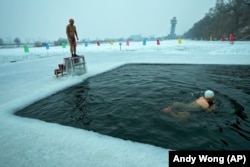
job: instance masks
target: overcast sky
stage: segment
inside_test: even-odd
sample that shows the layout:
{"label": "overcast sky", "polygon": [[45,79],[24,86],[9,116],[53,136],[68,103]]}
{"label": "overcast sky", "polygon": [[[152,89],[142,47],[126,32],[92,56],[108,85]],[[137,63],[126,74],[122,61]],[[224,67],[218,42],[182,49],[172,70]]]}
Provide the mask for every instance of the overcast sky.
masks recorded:
{"label": "overcast sky", "polygon": [[4,41],[16,38],[16,37],[20,38],[22,42],[29,40],[44,40],[46,41],[59,39],[61,37],[66,39],[66,26],[68,23],[69,18],[74,18],[78,33],[79,39],[92,39],[117,38],[122,37],[126,38],[132,35],[140,34],[146,37],[153,35],[156,37],[161,36],[167,36],[170,32],[170,21],[175,15],[177,19],[176,32],[177,35],[181,35],[190,29],[193,25],[195,23],[204,17],[209,11],[209,9],[215,6],[216,0],[0,0],[0,13],[1,27],[0,36]]}

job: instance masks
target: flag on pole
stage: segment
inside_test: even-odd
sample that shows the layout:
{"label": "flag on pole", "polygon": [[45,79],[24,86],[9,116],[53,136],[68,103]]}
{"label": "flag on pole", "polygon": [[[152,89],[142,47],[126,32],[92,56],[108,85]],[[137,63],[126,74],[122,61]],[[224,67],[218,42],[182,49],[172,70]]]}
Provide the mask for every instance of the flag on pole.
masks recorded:
{"label": "flag on pole", "polygon": [[49,47],[49,43],[46,43],[45,46],[47,50],[48,50],[50,46]]}
{"label": "flag on pole", "polygon": [[182,40],[180,36],[178,39],[178,44],[182,44]]}
{"label": "flag on pole", "polygon": [[27,53],[29,52],[29,48],[28,45],[24,45],[23,48],[24,48],[24,52]]}
{"label": "flag on pole", "polygon": [[50,43],[45,43],[45,47],[47,51],[47,56],[48,56],[49,44]]}
{"label": "flag on pole", "polygon": [[225,41],[225,36],[223,34],[221,37],[221,41]]}
{"label": "flag on pole", "polygon": [[129,44],[129,40],[126,41],[126,46],[129,46],[130,42]]}
{"label": "flag on pole", "polygon": [[230,43],[233,44],[234,44],[235,38],[235,37],[232,32],[229,37]]}
{"label": "flag on pole", "polygon": [[109,43],[111,44],[109,45],[111,45],[115,44],[114,43],[113,39],[112,41],[111,39]]}
{"label": "flag on pole", "polygon": [[156,41],[157,45],[160,45],[160,40],[158,38]]}
{"label": "flag on pole", "polygon": [[66,48],[66,43],[64,42],[60,45],[62,45],[62,48]]}
{"label": "flag on pole", "polygon": [[145,47],[146,43],[146,39],[143,40],[143,44]]}

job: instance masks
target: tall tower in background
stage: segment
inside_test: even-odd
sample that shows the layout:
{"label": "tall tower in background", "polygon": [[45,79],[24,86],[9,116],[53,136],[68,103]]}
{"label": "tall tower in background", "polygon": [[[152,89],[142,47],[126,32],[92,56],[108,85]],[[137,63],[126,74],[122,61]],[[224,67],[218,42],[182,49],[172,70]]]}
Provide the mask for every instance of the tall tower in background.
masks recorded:
{"label": "tall tower in background", "polygon": [[172,17],[174,18],[170,21],[171,26],[171,30],[169,36],[168,34],[168,38],[172,39],[177,38],[177,37],[175,33],[175,29],[177,22],[177,21],[176,17]]}

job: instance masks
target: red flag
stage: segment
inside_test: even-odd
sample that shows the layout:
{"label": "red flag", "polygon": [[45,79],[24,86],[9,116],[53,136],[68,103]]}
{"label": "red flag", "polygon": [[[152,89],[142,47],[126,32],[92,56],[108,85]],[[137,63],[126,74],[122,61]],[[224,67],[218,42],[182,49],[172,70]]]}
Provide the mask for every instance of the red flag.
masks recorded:
{"label": "red flag", "polygon": [[234,35],[232,34],[230,34],[230,41],[233,42],[234,40]]}
{"label": "red flag", "polygon": [[127,40],[126,43],[127,46],[129,46],[129,40]]}
{"label": "red flag", "polygon": [[235,44],[234,43],[235,38],[233,34],[231,32],[229,39],[231,44]]}
{"label": "red flag", "polygon": [[160,45],[160,40],[158,38],[156,42],[157,42],[157,45]]}
{"label": "red flag", "polygon": [[221,37],[221,41],[225,41],[225,36],[223,34]]}

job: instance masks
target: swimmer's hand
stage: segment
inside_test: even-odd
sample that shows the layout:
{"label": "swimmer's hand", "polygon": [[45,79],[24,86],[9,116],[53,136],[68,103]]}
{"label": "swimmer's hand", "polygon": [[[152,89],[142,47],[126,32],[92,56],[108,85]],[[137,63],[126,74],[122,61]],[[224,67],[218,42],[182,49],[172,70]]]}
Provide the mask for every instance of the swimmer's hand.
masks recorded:
{"label": "swimmer's hand", "polygon": [[171,112],[171,107],[167,107],[162,110],[162,111],[166,113],[169,112]]}
{"label": "swimmer's hand", "polygon": [[215,110],[217,108],[215,104],[210,107],[206,109],[206,112],[211,112]]}

